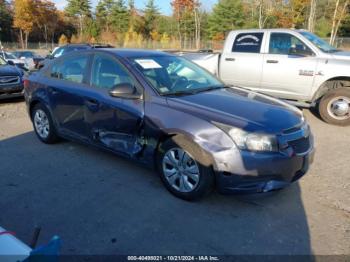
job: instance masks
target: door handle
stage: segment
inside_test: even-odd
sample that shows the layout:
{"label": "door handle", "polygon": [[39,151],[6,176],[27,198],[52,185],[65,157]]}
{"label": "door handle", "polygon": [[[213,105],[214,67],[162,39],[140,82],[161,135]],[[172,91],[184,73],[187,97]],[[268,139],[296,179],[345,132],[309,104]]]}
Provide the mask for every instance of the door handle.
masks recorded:
{"label": "door handle", "polygon": [[266,63],[270,63],[275,64],[279,62],[278,60],[267,60]]}
{"label": "door handle", "polygon": [[225,58],[225,61],[231,61],[231,62],[235,61],[235,58]]}

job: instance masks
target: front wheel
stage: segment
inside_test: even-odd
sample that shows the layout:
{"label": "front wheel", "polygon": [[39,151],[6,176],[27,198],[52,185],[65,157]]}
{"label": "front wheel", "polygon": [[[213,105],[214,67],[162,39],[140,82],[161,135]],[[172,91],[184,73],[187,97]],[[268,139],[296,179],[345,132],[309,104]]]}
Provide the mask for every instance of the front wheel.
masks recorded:
{"label": "front wheel", "polygon": [[201,198],[212,190],[214,185],[214,175],[211,168],[208,164],[204,164],[203,158],[203,154],[198,151],[200,150],[197,145],[188,146],[192,144],[181,137],[174,137],[164,142],[160,147],[157,162],[158,168],[162,181],[168,190],[177,197],[187,200],[195,200]]}
{"label": "front wheel", "polygon": [[321,99],[319,105],[319,112],[321,117],[325,122],[336,125],[345,126],[350,125],[350,89],[344,88],[337,88],[339,89],[332,90],[325,94]]}

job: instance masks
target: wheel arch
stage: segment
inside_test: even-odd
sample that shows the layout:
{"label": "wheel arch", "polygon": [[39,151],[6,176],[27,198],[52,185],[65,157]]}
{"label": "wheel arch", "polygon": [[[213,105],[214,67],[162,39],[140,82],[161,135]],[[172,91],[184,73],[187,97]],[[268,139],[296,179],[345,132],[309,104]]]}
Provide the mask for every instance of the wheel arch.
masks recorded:
{"label": "wheel arch", "polygon": [[32,118],[32,114],[34,107],[38,105],[38,104],[42,104],[43,102],[39,99],[35,99],[31,101],[29,105],[29,110],[28,110],[30,117],[31,118]]}
{"label": "wheel arch", "polygon": [[30,101],[28,109],[28,112],[31,119],[32,119],[32,111],[36,105],[41,104],[46,107],[46,108],[49,112],[52,119],[53,123],[56,129],[57,127],[58,129],[58,124],[50,108],[44,99],[42,99],[39,97],[36,98]]}
{"label": "wheel arch", "polygon": [[339,88],[349,88],[350,90],[350,76],[336,76],[338,77],[333,77],[327,80],[322,83],[313,97],[312,102],[318,102],[320,98],[322,98],[328,91],[333,90]]}
{"label": "wheel arch", "polygon": [[189,134],[183,132],[173,131],[169,131],[160,136],[157,142],[157,145],[154,151],[154,158],[153,156],[154,162],[154,167],[157,167],[157,163],[158,155],[160,151],[160,147],[163,143],[169,139],[176,137],[182,138],[190,143],[195,146],[197,146],[201,153],[204,158],[205,162],[201,164],[203,164],[209,167],[213,170],[215,170],[213,168],[215,163],[213,158],[203,147],[200,143],[196,142],[193,136]]}

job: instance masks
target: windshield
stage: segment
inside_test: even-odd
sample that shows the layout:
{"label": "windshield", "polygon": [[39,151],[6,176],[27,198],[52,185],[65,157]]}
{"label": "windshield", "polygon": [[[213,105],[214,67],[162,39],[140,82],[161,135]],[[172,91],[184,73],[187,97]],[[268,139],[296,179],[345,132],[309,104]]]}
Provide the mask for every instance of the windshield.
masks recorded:
{"label": "windshield", "polygon": [[6,65],[7,63],[0,55],[0,65]]}
{"label": "windshield", "polygon": [[224,84],[202,68],[183,58],[169,55],[170,56],[157,56],[133,58],[131,61],[133,65],[137,67],[148,81],[161,95],[190,94],[224,87]]}
{"label": "windshield", "polygon": [[324,52],[325,52],[329,53],[338,51],[337,49],[326,42],[314,34],[306,31],[301,31],[300,33],[315,45],[321,50]]}

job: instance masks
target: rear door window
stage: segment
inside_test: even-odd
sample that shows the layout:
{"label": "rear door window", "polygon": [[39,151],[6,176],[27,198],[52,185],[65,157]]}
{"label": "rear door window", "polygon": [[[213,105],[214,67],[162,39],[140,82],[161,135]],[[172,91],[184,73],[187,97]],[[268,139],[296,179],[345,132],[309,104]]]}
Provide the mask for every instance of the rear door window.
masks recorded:
{"label": "rear door window", "polygon": [[232,49],[232,52],[253,53],[260,53],[260,51],[262,43],[264,33],[241,33],[236,36]]}
{"label": "rear door window", "polygon": [[80,55],[71,57],[71,56],[61,60],[59,62],[55,63],[51,66],[51,70],[50,75],[52,78],[56,78],[76,83],[83,83],[84,77],[86,72],[88,61],[89,56],[85,54],[86,55]]}

